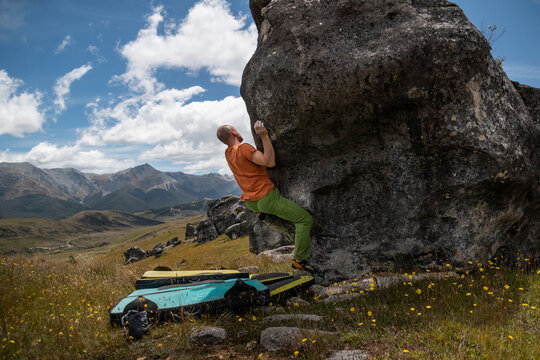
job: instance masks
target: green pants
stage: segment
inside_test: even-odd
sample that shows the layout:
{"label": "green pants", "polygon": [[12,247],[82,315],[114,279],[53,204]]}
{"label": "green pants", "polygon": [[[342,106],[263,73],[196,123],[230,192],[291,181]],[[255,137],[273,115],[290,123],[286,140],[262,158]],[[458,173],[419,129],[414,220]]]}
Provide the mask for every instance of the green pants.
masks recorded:
{"label": "green pants", "polygon": [[266,195],[262,199],[255,201],[245,201],[246,206],[251,210],[255,212],[261,212],[271,214],[292,222],[295,224],[295,249],[294,258],[300,261],[309,258],[310,254],[310,233],[313,222],[312,216],[304,209],[290,200],[281,196],[275,187]]}

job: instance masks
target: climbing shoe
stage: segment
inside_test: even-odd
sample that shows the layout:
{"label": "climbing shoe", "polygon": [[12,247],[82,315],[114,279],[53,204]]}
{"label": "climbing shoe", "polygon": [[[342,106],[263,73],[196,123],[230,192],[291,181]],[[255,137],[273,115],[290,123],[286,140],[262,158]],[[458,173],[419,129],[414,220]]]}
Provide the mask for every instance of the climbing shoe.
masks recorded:
{"label": "climbing shoe", "polygon": [[291,266],[293,269],[297,269],[307,271],[311,273],[313,273],[317,272],[317,270],[305,260],[298,261],[298,260],[293,259],[291,263]]}

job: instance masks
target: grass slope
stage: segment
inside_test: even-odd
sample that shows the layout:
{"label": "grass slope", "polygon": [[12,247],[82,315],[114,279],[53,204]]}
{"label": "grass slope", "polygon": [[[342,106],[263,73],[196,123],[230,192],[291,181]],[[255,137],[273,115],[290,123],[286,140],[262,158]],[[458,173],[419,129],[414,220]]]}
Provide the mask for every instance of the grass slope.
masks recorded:
{"label": "grass slope", "polygon": [[15,253],[38,247],[42,248],[71,247],[77,246],[85,248],[94,247],[105,242],[113,240],[111,232],[131,231],[136,227],[154,226],[161,222],[118,211],[107,210],[109,211],[83,211],[66,219],[58,220],[53,220],[34,218],[20,218],[0,219],[0,248],[3,253],[10,252]]}
{"label": "grass slope", "polygon": [[[338,303],[325,303],[306,292],[301,296],[312,304],[309,308],[286,307],[287,313],[311,313],[325,316],[322,324],[310,324],[293,321],[282,325],[340,332],[340,336],[304,334],[305,339],[277,354],[265,353],[257,343],[250,350],[245,347],[248,342],[258,342],[262,330],[275,324],[262,323],[263,314],[248,309],[236,314],[217,316],[187,317],[178,322],[152,326],[149,335],[136,342],[127,341],[122,329],[109,327],[107,309],[133,290],[133,282],[145,271],[160,265],[182,270],[224,268],[236,268],[249,265],[258,265],[262,271],[287,271],[289,265],[260,262],[249,251],[249,242],[246,237],[228,241],[223,238],[201,245],[184,243],[167,251],[159,259],[149,258],[127,266],[123,265],[123,251],[135,243],[145,249],[183,233],[186,220],[139,230],[124,237],[120,246],[101,256],[84,252],[77,255],[78,261],[71,262],[33,257],[0,257],[0,282],[5,291],[0,292],[0,303],[5,310],[0,321],[0,358],[43,359],[133,359],[143,357],[147,359],[287,359],[296,357],[306,359],[324,359],[337,349],[362,349],[375,359],[540,359],[540,271],[532,270],[527,259],[518,259],[520,266],[513,269],[502,269],[498,264],[475,264],[476,272],[463,275],[460,279],[448,278],[438,281],[404,282],[382,290],[365,291],[362,296],[350,301]],[[190,345],[187,338],[192,330],[202,326],[219,326],[227,329],[228,339],[224,345],[203,347]],[[186,260],[183,266],[178,264],[182,259]]]}

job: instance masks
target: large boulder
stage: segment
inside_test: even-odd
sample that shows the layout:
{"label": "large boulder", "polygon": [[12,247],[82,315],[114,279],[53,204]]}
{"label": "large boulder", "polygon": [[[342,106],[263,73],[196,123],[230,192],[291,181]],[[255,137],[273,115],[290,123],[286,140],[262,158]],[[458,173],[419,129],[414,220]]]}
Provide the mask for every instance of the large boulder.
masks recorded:
{"label": "large boulder", "polygon": [[[239,197],[231,195],[214,201],[209,204],[207,214],[208,218],[197,226],[196,231],[199,243],[203,243],[214,239],[221,234],[226,234],[229,238],[233,239],[244,236],[249,236],[250,246],[250,251],[257,254],[265,250],[291,244],[292,237],[288,232],[289,229],[280,222],[273,220],[277,224],[271,226],[259,219],[256,213],[250,211],[240,199]],[[281,231],[277,230],[276,227],[283,230]]]}
{"label": "large boulder", "polygon": [[[269,173],[282,194],[311,211],[315,223],[312,233],[312,260],[331,278],[353,278],[373,270],[392,270],[413,264],[419,266],[447,262],[462,265],[473,259],[484,260],[497,256],[516,257],[519,252],[530,254],[540,248],[538,176],[538,155],[533,149],[540,136],[518,92],[490,55],[490,45],[457,5],[444,0],[319,0],[250,0],[250,7],[259,32],[258,47],[244,71],[241,90],[252,124],[260,118],[264,121],[275,147],[278,166]],[[260,139],[254,134],[258,148],[262,147]]]}
{"label": "large boulder", "polygon": [[214,224],[210,218],[207,219],[201,222],[196,226],[197,240],[200,244],[216,239],[219,235]]}

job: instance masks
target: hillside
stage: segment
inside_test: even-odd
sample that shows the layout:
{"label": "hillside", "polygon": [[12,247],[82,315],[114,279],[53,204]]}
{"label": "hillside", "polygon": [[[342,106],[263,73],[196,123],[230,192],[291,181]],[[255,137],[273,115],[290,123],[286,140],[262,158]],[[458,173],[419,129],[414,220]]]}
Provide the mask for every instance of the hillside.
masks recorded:
{"label": "hillside", "polygon": [[40,169],[28,163],[0,163],[0,218],[29,217],[36,217],[52,219],[63,219],[82,210],[116,210],[131,212],[171,207],[205,198],[215,199],[231,194],[240,195],[239,188],[232,177],[217,174],[191,175],[180,172],[162,172],[146,164],[111,174],[97,174],[83,173],[75,169]]}
{"label": "hillside", "polygon": [[7,253],[32,252],[41,251],[60,250],[68,248],[85,248],[102,246],[112,241],[115,237],[112,233],[119,233],[131,231],[135,228],[153,226],[162,224],[162,222],[118,211],[83,211],[66,219],[60,220],[55,220],[35,218],[20,218],[0,219],[0,252]]}
{"label": "hillside", "polygon": [[[331,301],[309,292],[300,294],[301,299],[289,305],[278,303],[263,309],[247,308],[235,313],[226,312],[200,316],[183,315],[177,322],[151,325],[149,334],[138,341],[127,341],[123,328],[110,327],[108,309],[134,290],[134,282],[146,271],[161,265],[177,270],[211,269],[215,268],[236,269],[246,266],[258,266],[261,272],[290,271],[289,263],[279,264],[257,259],[249,250],[249,241],[246,237],[233,240],[219,239],[201,245],[185,242],[167,251],[159,258],[150,257],[130,265],[123,265],[123,251],[134,245],[147,249],[174,236],[183,237],[185,223],[193,219],[178,221],[138,230],[125,235],[115,246],[101,256],[96,256],[95,249],[74,252],[71,261],[39,257],[0,257],[0,280],[7,291],[0,292],[0,302],[7,310],[3,317],[5,326],[0,327],[0,358],[37,359],[45,358],[66,359],[80,358],[97,359],[289,359],[293,358],[319,360],[329,359],[336,350],[359,349],[370,359],[454,359],[475,358],[498,359],[536,359],[540,354],[538,346],[539,335],[540,275],[523,260],[516,269],[506,269],[495,263],[473,265],[479,270],[457,278],[441,276],[439,280],[398,282],[389,287],[379,287],[379,281],[368,289],[355,291],[354,286],[363,282],[355,278],[327,288],[338,294]],[[262,345],[262,331],[273,326],[299,327],[303,335],[276,353],[266,351]],[[212,326],[224,328],[228,334],[225,343],[218,345],[196,346],[188,340],[195,329]],[[317,323],[298,320],[269,321],[269,312],[278,313],[277,306],[282,307],[281,314],[318,314],[323,320]],[[413,275],[405,273],[398,276],[412,279]]]}

